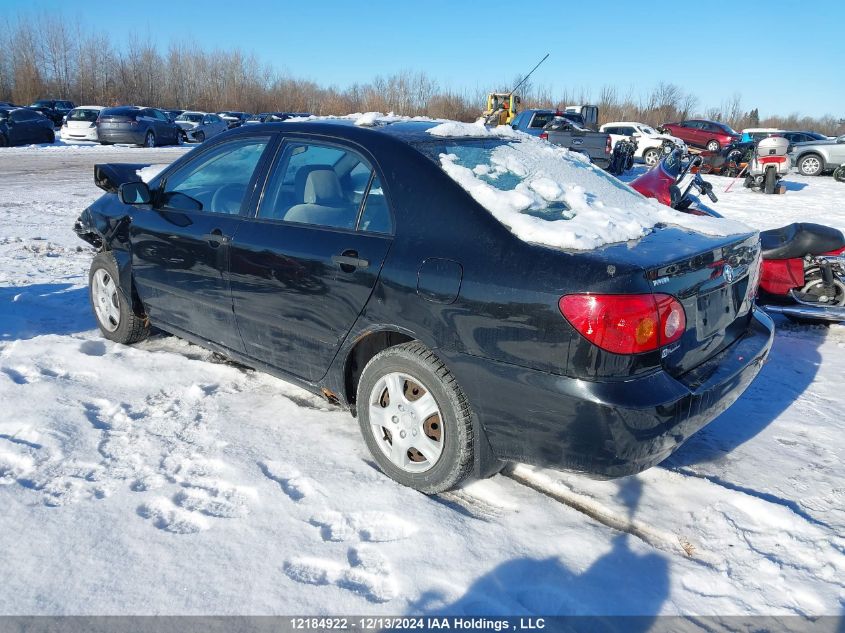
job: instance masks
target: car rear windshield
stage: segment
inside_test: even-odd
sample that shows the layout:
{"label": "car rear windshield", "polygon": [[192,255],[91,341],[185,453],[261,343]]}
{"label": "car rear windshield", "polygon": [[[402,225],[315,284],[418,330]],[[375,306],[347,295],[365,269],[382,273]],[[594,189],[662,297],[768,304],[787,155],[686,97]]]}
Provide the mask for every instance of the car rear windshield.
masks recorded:
{"label": "car rear windshield", "polygon": [[53,102],[48,100],[40,100],[35,102],[29,107],[51,107],[53,106]]}
{"label": "car rear windshield", "polygon": [[128,107],[117,107],[113,108],[107,108],[102,111],[100,115],[101,117],[114,116],[135,118],[140,114],[140,110]]}
{"label": "car rear windshield", "polygon": [[411,141],[415,148],[431,160],[521,240],[553,247],[581,250],[596,248],[605,244],[636,239],[648,233],[659,223],[670,223],[714,234],[729,234],[737,229],[712,218],[703,218],[678,212],[645,198],[625,184],[589,163],[585,157],[531,136],[511,131],[511,135],[499,135],[470,124],[445,123],[428,130],[431,139]]}
{"label": "car rear windshield", "polygon": [[175,121],[197,122],[197,123],[201,122],[203,118],[203,114],[193,113],[183,113],[176,118]]}
{"label": "car rear windshield", "polygon": [[78,108],[73,110],[68,114],[67,119],[70,121],[81,121],[92,122],[96,121],[100,113],[99,110]]}

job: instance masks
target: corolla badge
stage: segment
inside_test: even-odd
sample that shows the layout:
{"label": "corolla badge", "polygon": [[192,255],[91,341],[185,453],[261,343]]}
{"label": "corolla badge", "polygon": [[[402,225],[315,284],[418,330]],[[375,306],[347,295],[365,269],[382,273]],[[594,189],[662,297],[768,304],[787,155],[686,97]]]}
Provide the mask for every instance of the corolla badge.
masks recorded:
{"label": "corolla badge", "polygon": [[734,272],[733,268],[729,265],[725,265],[723,269],[723,274],[724,278],[727,283],[732,283],[734,276]]}

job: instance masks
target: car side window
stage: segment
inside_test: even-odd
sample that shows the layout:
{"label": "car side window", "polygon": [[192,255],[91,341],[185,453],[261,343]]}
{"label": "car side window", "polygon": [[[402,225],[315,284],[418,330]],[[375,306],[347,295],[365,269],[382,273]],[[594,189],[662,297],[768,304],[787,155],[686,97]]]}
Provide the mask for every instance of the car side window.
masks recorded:
{"label": "car side window", "polygon": [[247,196],[248,187],[258,164],[270,141],[269,137],[246,137],[220,144],[205,152],[168,175],[157,195],[157,208],[238,215]]}
{"label": "car side window", "polygon": [[[368,185],[373,190],[371,183],[373,167],[356,152],[340,147],[307,142],[293,142],[285,146],[270,176],[258,213],[259,218],[334,228],[354,230]],[[373,207],[373,217],[380,215],[375,201]]]}
{"label": "car side window", "polygon": [[150,111],[153,117],[158,120],[164,122],[169,122],[169,119],[162,112],[158,110],[153,109]]}
{"label": "car side window", "polygon": [[372,181],[364,203],[364,207],[358,225],[358,229],[362,231],[382,233],[391,233],[393,229],[391,215],[380,180],[377,175],[373,173]]}

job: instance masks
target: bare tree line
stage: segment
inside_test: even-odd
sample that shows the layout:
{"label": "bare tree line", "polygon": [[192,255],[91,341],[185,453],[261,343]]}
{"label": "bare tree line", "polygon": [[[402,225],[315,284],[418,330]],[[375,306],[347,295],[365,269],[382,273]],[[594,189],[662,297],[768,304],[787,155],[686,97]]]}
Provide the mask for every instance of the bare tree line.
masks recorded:
{"label": "bare tree line", "polygon": [[[228,109],[252,112],[289,111],[334,114],[369,111],[392,112],[405,115],[420,115],[469,121],[476,119],[485,105],[485,89],[455,91],[444,87],[424,72],[410,70],[341,88],[283,74],[251,53],[239,49],[206,51],[193,42],[172,42],[164,50],[148,37],[131,36],[123,46],[117,46],[110,36],[53,14],[23,15],[0,24],[0,99],[26,105],[39,98],[66,98],[81,104],[139,104],[208,111]],[[549,88],[528,82],[519,89],[524,107],[555,108],[577,103],[594,103],[599,106],[601,121],[632,120],[655,125],[697,116],[723,121],[738,129],[757,126],[811,129],[830,134],[845,132],[845,128],[836,117],[805,118],[797,114],[760,118],[756,108],[744,111],[739,94],[717,107],[701,108],[698,98],[675,84],[662,82],[647,92],[635,93],[633,86],[624,92],[616,86],[604,86],[596,96],[582,89],[555,93]],[[517,77],[510,83],[489,87],[506,92],[522,78]]]}

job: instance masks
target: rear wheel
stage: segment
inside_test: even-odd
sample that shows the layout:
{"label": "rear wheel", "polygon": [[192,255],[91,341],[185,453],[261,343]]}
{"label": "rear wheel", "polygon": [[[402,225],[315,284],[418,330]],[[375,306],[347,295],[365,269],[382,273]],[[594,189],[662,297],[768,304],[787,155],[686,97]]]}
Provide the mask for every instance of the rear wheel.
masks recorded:
{"label": "rear wheel", "polygon": [[798,162],[798,169],[801,174],[807,176],[816,176],[821,174],[823,170],[824,164],[822,160],[818,155],[811,154],[801,158]]}
{"label": "rear wheel", "polygon": [[772,168],[768,168],[765,175],[764,184],[764,192],[767,194],[774,194],[777,182],[777,175],[776,170]]}
{"label": "rear wheel", "polygon": [[4,147],[8,146],[8,140],[5,135],[1,134],[0,135],[0,147]]}
{"label": "rear wheel", "polygon": [[834,179],[840,182],[845,182],[845,163],[836,169],[833,174]]}
{"label": "rear wheel", "polygon": [[660,151],[654,148],[650,148],[645,151],[643,155],[643,159],[645,163],[648,167],[652,167],[658,163],[660,159],[661,155]]}
{"label": "rear wheel", "polygon": [[473,462],[472,415],[469,404],[455,378],[437,356],[420,343],[414,341],[380,351],[363,369],[357,392],[357,407],[360,428],[367,446],[382,471],[398,482],[427,494],[432,494],[451,489],[468,476]]}
{"label": "rear wheel", "polygon": [[721,147],[720,143],[716,140],[712,140],[707,143],[706,148],[707,150],[712,152],[716,152],[720,151]]}
{"label": "rear wheel", "polygon": [[147,318],[135,314],[131,305],[125,300],[125,294],[120,287],[119,274],[116,262],[112,254],[106,251],[98,253],[93,259],[89,272],[89,297],[94,314],[102,334],[105,338],[121,344],[132,344],[147,338],[149,330]]}
{"label": "rear wheel", "polygon": [[45,134],[45,143],[51,144],[55,143],[55,132],[52,130],[47,130]]}

